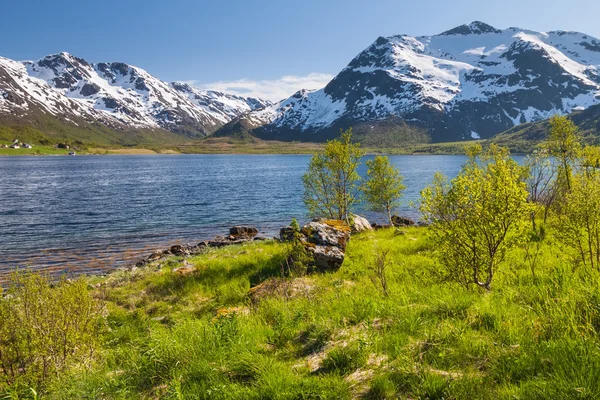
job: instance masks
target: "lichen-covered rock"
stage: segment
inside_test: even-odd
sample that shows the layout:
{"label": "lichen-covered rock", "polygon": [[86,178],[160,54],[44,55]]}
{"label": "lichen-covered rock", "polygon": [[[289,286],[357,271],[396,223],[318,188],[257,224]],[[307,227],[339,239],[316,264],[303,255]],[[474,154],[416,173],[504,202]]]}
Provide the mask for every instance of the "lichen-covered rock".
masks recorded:
{"label": "lichen-covered rock", "polygon": [[337,247],[344,251],[349,240],[351,231],[350,227],[343,222],[338,220],[321,219],[315,220],[303,226],[300,233],[305,237],[306,241],[315,245],[332,246]]}
{"label": "lichen-covered rock", "polygon": [[361,232],[369,230],[373,230],[372,226],[371,225],[367,219],[358,215],[354,214],[352,215],[351,216],[351,226],[352,232]]}
{"label": "lichen-covered rock", "polygon": [[338,220],[319,219],[302,226],[300,240],[306,250],[313,256],[314,262],[314,269],[321,272],[328,271],[335,271],[340,268],[343,262],[344,258],[346,246],[350,238],[351,228],[343,222]]}

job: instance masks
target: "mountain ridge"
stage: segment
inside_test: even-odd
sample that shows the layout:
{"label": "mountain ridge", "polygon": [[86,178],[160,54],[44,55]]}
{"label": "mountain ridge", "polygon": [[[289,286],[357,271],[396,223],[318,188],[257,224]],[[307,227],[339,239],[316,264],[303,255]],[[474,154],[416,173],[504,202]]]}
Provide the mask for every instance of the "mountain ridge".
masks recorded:
{"label": "mountain ridge", "polygon": [[411,125],[428,130],[434,142],[488,138],[522,123],[540,121],[556,113],[566,113],[600,103],[600,40],[582,33],[561,31],[539,32],[518,28],[497,29],[482,22],[476,21],[433,36],[396,35],[379,38],[359,54],[321,90],[301,91],[275,104],[243,114],[226,125],[230,132],[237,123],[260,138],[288,140],[321,141],[336,136],[340,130],[359,123],[376,123],[391,117],[399,118]]}
{"label": "mountain ridge", "polygon": [[36,61],[16,61],[0,56],[0,119],[14,119],[15,115],[25,121],[39,115],[53,116],[65,123],[73,125],[99,124],[111,130],[120,131],[136,130],[167,131],[191,138],[207,136],[232,119],[245,112],[272,104],[265,100],[249,98],[196,88],[182,82],[164,82],[138,67],[119,62],[93,64],[65,52],[46,56]]}

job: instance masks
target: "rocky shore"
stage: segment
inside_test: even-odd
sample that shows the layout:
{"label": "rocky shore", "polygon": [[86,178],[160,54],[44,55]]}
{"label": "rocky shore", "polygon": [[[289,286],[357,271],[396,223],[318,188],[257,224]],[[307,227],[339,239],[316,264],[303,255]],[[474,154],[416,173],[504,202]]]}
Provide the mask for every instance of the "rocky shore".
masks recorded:
{"label": "rocky shore", "polygon": [[[256,226],[242,225],[231,227],[228,235],[223,236],[217,235],[213,239],[202,241],[194,245],[185,245],[177,244],[171,246],[167,249],[154,251],[147,257],[135,262],[134,267],[142,267],[148,264],[171,256],[188,257],[204,253],[210,248],[217,248],[251,242],[272,240],[286,242],[298,241],[310,255],[314,261],[314,267],[316,271],[334,271],[340,268],[344,260],[346,245],[350,239],[351,234],[371,230],[415,225],[415,221],[409,218],[393,215],[392,220],[393,224],[371,224],[366,218],[353,214],[351,220],[350,227],[343,221],[319,218],[312,220],[297,231],[293,226],[282,227],[278,237],[268,237],[259,235],[259,230]],[[184,273],[185,266],[179,272]]]}

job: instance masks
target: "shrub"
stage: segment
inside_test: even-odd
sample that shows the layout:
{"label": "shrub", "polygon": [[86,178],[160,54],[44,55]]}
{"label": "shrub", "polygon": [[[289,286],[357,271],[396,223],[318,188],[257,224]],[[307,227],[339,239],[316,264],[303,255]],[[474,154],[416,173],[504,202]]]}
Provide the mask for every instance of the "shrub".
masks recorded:
{"label": "shrub", "polygon": [[90,360],[97,348],[102,309],[99,303],[88,293],[87,284],[82,278],[71,281],[64,279],[53,285],[48,276],[39,274],[15,272],[10,279],[6,295],[0,299],[0,376],[2,380],[0,386],[16,388],[27,386],[43,389],[50,380],[62,372],[72,363],[85,363]]}
{"label": "shrub", "polygon": [[463,167],[458,176],[449,183],[441,174],[437,174],[433,184],[422,192],[421,210],[426,220],[432,223],[431,228],[435,239],[439,245],[439,259],[448,270],[450,278],[466,285],[473,283],[490,291],[495,270],[503,260],[507,251],[516,244],[523,240],[525,235],[525,221],[531,210],[531,205],[527,201],[528,194],[524,181],[525,169],[510,158],[507,150],[493,145],[484,154],[480,145],[475,145],[468,149],[469,160]]}
{"label": "shrub", "polygon": [[585,168],[571,178],[571,190],[565,196],[565,206],[558,218],[559,222],[558,237],[563,243],[577,251],[579,261],[583,264],[600,270],[600,171],[594,168]]}

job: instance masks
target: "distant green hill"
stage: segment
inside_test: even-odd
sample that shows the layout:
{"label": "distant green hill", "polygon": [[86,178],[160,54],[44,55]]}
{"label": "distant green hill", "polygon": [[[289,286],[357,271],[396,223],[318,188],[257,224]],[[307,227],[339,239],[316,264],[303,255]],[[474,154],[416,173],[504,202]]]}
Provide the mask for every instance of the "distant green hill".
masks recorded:
{"label": "distant green hill", "polygon": [[[508,147],[514,152],[530,152],[546,138],[549,130],[549,120],[546,120],[538,122],[519,125],[509,130],[492,137],[489,141],[500,145]],[[579,128],[583,135],[585,144],[600,145],[600,105],[595,105],[584,110],[575,112],[569,115],[572,120]]]}
{"label": "distant green hill", "polygon": [[183,136],[161,129],[136,129],[122,130],[109,128],[99,123],[89,123],[82,120],[71,123],[45,114],[39,115],[31,116],[26,119],[8,116],[0,116],[0,141],[10,141],[17,139],[21,141],[39,145],[51,145],[59,143],[75,144],[84,147],[126,147],[163,146],[182,144],[190,141]]}

